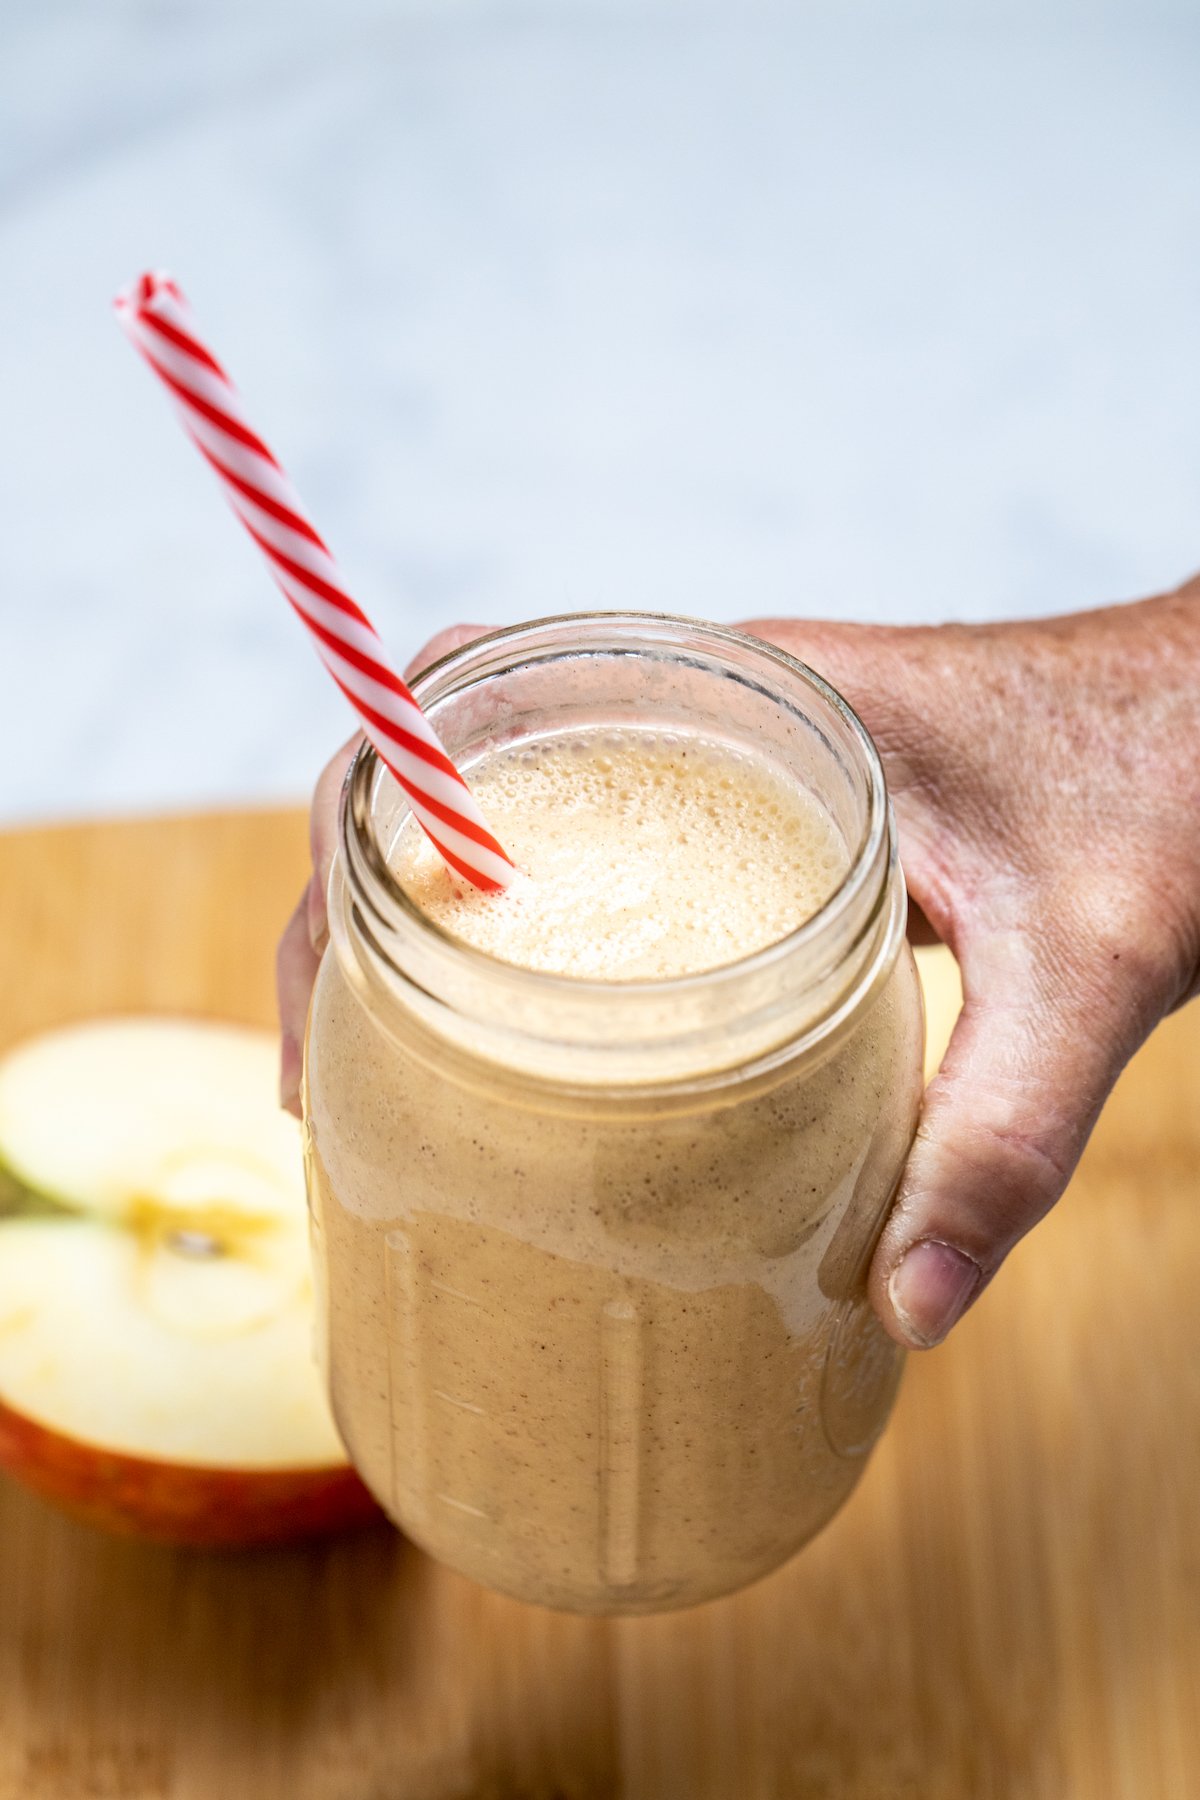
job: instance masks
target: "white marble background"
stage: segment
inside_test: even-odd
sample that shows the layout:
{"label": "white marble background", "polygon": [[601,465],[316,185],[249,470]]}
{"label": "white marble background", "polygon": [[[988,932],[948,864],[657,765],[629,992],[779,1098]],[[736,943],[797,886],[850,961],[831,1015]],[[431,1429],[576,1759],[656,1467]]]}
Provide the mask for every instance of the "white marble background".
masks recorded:
{"label": "white marble background", "polygon": [[0,819],[300,795],[348,724],[347,712],[109,314],[109,295],[146,264],[172,268],[398,658],[442,623],[627,604],[731,618],[752,609],[900,620],[1028,614],[1132,595],[1177,581],[1200,562],[1200,7],[792,4],[443,0],[439,4],[241,0],[5,0],[0,13],[0,588],[5,689],[0,718]]}

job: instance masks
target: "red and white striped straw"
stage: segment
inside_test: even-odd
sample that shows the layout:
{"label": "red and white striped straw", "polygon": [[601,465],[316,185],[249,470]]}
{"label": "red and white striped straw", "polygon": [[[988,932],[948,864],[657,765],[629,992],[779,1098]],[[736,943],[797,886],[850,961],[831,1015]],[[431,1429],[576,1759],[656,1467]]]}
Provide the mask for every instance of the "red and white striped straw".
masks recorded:
{"label": "red and white striped straw", "polygon": [[267,445],[248,423],[233,383],[197,335],[185,297],[169,275],[147,273],[114,302],[125,331],[170,393],[186,431],[219,477],[234,510],[267,559],[273,577],[310,632],[323,662],[355,709],[376,750],[408,796],[417,819],[450,868],[480,889],[495,891],[508,886],[514,875],[513,863],[486,824],[474,798],[403,680],[388,665],[382,643],[366,616],[347,592],[327,547],[305,515],[295,491]]}

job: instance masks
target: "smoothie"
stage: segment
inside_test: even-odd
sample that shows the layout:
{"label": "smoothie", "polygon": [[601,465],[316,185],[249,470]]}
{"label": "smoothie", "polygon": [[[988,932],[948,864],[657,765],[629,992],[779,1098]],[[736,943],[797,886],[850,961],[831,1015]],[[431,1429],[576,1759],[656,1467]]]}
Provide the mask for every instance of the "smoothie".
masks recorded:
{"label": "smoothie", "polygon": [[[726,1081],[598,1090],[503,1069],[461,1042],[451,1050],[393,1004],[384,1023],[347,977],[345,948],[323,959],[306,1062],[310,1191],[333,1409],[353,1460],[392,1518],[432,1553],[487,1584],[535,1602],[584,1610],[638,1611],[690,1604],[736,1588],[773,1568],[821,1527],[852,1488],[893,1401],[901,1359],[865,1303],[864,1268],[913,1133],[919,1089],[921,1010],[907,949],[842,1029],[815,1053],[777,1056]],[[469,772],[484,813],[524,874],[506,895],[483,896],[450,876],[411,821],[391,847],[392,868],[410,899],[433,926],[509,964],[595,983],[666,982],[724,966],[797,930],[843,881],[852,852],[821,803],[767,758],[712,737],[625,728],[554,734],[483,757]]]}
{"label": "smoothie", "polygon": [[410,824],[397,850],[395,869],[407,892],[430,919],[490,955],[526,968],[596,980],[660,979],[691,974],[737,960],[795,930],[828,898],[847,870],[848,855],[830,819],[810,795],[786,781],[768,763],[708,740],[676,734],[617,730],[535,742],[494,757],[472,772],[472,784],[485,815],[523,875],[505,896],[481,894],[452,876],[425,835]]}

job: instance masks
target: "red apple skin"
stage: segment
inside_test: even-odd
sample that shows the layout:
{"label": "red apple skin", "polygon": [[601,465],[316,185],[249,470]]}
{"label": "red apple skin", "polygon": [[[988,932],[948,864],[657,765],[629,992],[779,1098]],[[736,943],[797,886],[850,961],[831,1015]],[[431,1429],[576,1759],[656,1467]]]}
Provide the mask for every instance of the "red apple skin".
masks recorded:
{"label": "red apple skin", "polygon": [[227,1469],[156,1461],[73,1440],[16,1412],[0,1401],[0,1466],[25,1487],[84,1522],[112,1532],[181,1547],[231,1550],[278,1545],[358,1528],[383,1519],[383,1512],[349,1465],[293,1469]]}

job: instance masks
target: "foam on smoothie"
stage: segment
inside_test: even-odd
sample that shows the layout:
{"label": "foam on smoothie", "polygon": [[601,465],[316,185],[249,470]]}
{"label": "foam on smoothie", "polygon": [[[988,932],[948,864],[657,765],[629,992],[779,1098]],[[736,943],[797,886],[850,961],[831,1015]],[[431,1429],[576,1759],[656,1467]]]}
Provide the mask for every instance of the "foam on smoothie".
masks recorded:
{"label": "foam on smoothie", "polygon": [[812,795],[785,780],[763,759],[690,735],[618,730],[533,741],[493,755],[469,775],[486,819],[524,875],[502,896],[479,893],[450,874],[422,832],[412,825],[402,836],[395,859],[397,873],[413,900],[434,922],[489,954],[523,967],[594,979],[619,980],[664,978],[718,967],[785,937],[819,909],[841,881],[849,864],[845,845],[828,815]]}

